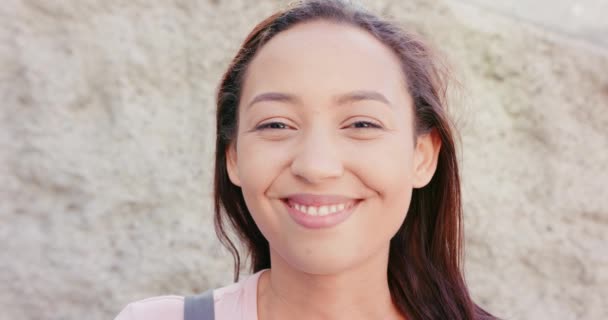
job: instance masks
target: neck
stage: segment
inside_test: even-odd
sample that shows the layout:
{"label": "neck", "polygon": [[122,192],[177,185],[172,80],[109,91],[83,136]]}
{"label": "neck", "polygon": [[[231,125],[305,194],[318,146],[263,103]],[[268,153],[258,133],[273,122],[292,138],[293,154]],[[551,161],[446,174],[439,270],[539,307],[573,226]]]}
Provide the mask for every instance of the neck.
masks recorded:
{"label": "neck", "polygon": [[271,269],[260,276],[258,287],[258,316],[260,320],[287,319],[293,320],[306,319],[330,319],[334,320],[349,319],[402,319],[392,301],[387,277],[388,257],[388,251],[379,253],[359,266],[329,274],[310,274],[294,268],[289,265],[271,250]]}

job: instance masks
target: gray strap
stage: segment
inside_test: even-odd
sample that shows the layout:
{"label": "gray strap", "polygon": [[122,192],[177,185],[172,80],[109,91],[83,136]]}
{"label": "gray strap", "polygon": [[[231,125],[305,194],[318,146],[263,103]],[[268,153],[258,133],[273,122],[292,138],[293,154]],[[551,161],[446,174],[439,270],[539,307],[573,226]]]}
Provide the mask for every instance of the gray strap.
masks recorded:
{"label": "gray strap", "polygon": [[184,302],[184,320],[214,320],[214,309],[213,288],[206,291],[197,295],[186,296]]}

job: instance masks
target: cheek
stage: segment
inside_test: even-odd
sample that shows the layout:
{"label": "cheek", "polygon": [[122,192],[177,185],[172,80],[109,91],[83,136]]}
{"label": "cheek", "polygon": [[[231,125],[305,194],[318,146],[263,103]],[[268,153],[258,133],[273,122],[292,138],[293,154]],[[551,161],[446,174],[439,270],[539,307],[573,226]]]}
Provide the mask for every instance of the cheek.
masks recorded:
{"label": "cheek", "polygon": [[273,236],[268,233],[275,229],[279,221],[277,216],[273,214],[275,210],[267,197],[272,197],[269,193],[273,184],[284,170],[285,170],[288,156],[287,147],[279,143],[263,142],[247,136],[241,136],[237,145],[238,162],[237,163],[243,196],[247,206],[254,220],[262,232],[268,238]]}
{"label": "cheek", "polygon": [[238,159],[237,164],[243,190],[250,190],[257,193],[262,192],[270,185],[283,168],[286,161],[287,148],[280,144],[275,144],[264,142],[255,141],[246,137],[242,137],[237,146]]}
{"label": "cheek", "polygon": [[377,143],[366,148],[362,146],[358,151],[359,156],[351,162],[352,168],[360,181],[364,183],[366,187],[376,193],[369,203],[374,209],[369,213],[375,215],[382,214],[382,220],[371,216],[372,220],[367,222],[373,224],[380,230],[385,230],[388,238],[392,237],[401,225],[409,207],[412,193],[414,172],[413,167],[413,160],[414,154],[412,144],[407,143],[409,137],[396,137],[392,139],[388,139],[383,143]]}
{"label": "cheek", "polygon": [[414,156],[413,143],[409,142],[411,138],[405,135],[396,135],[391,137],[369,143],[363,143],[349,149],[348,153],[345,157],[347,164],[360,178],[370,189],[377,191],[380,195],[387,194],[400,193],[405,190],[413,188],[413,162]]}

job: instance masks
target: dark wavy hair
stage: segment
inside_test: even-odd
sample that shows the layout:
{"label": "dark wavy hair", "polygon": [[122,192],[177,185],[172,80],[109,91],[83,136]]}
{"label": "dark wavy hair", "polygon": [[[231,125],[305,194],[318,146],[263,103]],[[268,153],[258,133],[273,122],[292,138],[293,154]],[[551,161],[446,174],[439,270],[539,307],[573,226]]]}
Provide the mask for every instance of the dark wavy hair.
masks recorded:
{"label": "dark wavy hair", "polygon": [[461,194],[457,155],[453,133],[454,129],[446,111],[447,72],[427,44],[417,37],[396,25],[348,2],[336,0],[298,1],[267,18],[257,25],[247,37],[222,78],[217,94],[217,126],[214,187],[215,229],[219,239],[234,256],[235,281],[238,281],[241,262],[239,251],[226,232],[226,227],[230,227],[237,235],[250,257],[250,270],[254,272],[271,267],[269,244],[255,223],[245,203],[241,189],[230,181],[227,170],[226,157],[227,148],[237,139],[238,111],[244,76],[251,61],[260,48],[276,35],[300,23],[322,20],[351,25],[363,29],[390,48],[400,59],[408,90],[414,101],[416,135],[435,130],[442,141],[436,172],[431,180],[425,187],[413,190],[411,203],[403,224],[391,240],[387,274],[392,298],[402,314],[412,319],[496,319],[471,300],[461,270],[463,236]]}

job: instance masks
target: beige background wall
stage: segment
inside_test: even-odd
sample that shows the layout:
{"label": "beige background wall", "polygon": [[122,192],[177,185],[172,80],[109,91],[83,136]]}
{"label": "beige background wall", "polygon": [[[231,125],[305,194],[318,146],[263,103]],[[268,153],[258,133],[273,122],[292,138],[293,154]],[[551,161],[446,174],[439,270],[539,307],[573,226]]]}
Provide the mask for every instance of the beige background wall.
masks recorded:
{"label": "beige background wall", "polygon": [[[281,1],[177,1],[91,0],[74,1],[4,0],[0,9],[0,217],[0,319],[111,319],[129,301],[162,294],[188,294],[231,282],[231,259],[216,241],[211,223],[211,187],[214,119],[213,91],[232,54],[255,23],[278,7]],[[494,313],[507,319],[603,319],[608,317],[608,187],[608,53],[604,50],[459,1],[386,0],[368,2],[373,9],[392,15],[427,36],[447,54],[465,87],[454,109],[462,130],[464,189],[466,216],[466,276],[474,298]]]}

